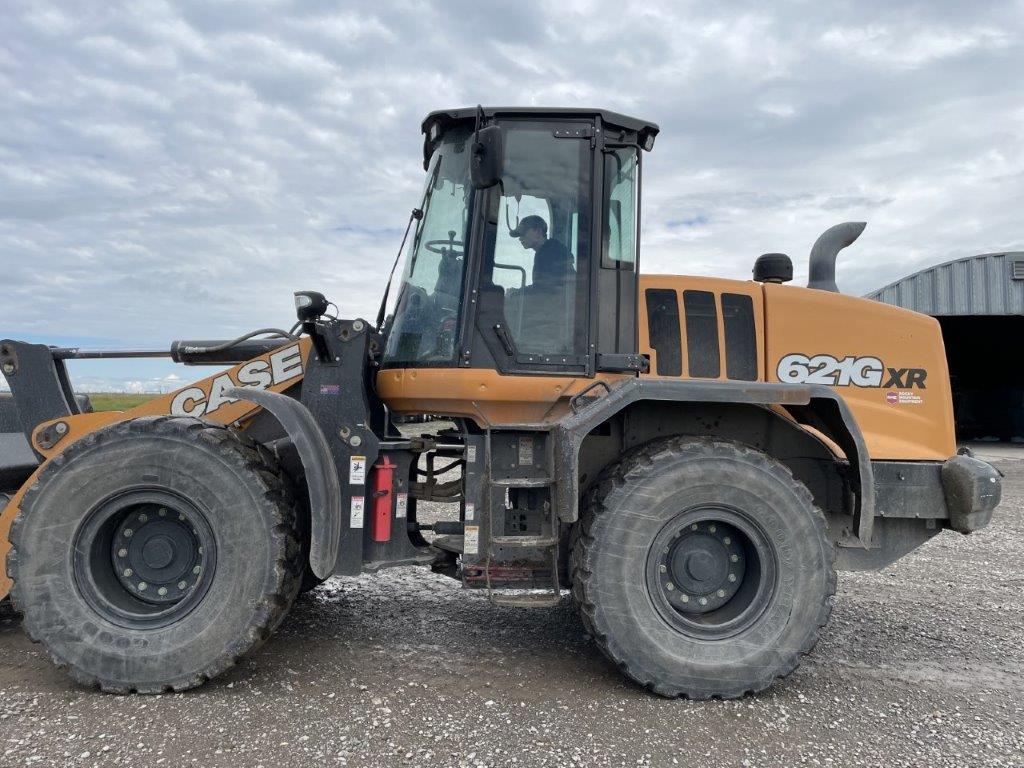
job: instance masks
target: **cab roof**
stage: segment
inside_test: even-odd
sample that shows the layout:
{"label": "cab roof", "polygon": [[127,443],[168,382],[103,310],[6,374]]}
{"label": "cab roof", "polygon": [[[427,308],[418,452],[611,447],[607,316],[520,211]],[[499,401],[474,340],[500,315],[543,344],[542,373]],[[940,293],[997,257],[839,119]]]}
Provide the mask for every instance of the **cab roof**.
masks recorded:
{"label": "cab roof", "polygon": [[559,107],[464,107],[460,108],[431,111],[424,119],[421,127],[425,137],[425,163],[429,156],[429,131],[432,125],[438,124],[443,132],[453,125],[462,122],[475,122],[479,109],[483,110],[485,118],[504,117],[524,118],[535,117],[543,119],[573,118],[592,119],[599,116],[603,126],[635,134],[637,143],[643,147],[660,132],[658,124],[602,109]]}

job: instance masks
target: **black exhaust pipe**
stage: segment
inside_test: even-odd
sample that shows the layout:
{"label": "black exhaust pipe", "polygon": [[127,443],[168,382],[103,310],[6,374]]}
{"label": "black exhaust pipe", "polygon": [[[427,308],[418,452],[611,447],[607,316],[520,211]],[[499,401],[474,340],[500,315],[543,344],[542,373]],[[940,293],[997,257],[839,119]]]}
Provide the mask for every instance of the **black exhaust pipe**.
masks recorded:
{"label": "black exhaust pipe", "polygon": [[847,222],[831,227],[821,234],[812,247],[809,262],[809,277],[808,288],[839,292],[835,279],[835,270],[838,252],[855,242],[866,226],[866,222]]}

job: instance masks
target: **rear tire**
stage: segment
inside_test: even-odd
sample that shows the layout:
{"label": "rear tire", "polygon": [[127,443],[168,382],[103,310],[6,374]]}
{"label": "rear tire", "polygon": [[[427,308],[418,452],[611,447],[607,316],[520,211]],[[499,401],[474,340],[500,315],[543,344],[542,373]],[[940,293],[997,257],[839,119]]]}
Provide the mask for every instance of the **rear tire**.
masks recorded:
{"label": "rear tire", "polygon": [[806,487],[796,480],[785,466],[761,452],[736,443],[704,438],[673,438],[646,445],[609,469],[590,493],[574,533],[571,559],[574,601],[585,626],[603,652],[635,681],[666,697],[733,698],[762,690],[793,671],[803,656],[811,651],[830,615],[836,583],[833,548],[826,535],[825,520]]}
{"label": "rear tire", "polygon": [[13,602],[24,615],[25,631],[79,682],[116,693],[153,693],[191,688],[221,673],[268,638],[286,614],[297,593],[301,571],[300,548],[295,528],[295,504],[286,478],[270,454],[234,430],[190,418],[150,417],[115,424],[84,437],[53,459],[26,494],[12,529],[8,571],[14,581]]}

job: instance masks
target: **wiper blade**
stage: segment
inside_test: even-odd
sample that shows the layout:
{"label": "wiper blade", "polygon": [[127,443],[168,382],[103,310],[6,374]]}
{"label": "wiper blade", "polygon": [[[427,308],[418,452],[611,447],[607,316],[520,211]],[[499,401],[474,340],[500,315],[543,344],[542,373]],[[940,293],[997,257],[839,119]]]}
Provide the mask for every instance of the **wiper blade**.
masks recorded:
{"label": "wiper blade", "polygon": [[423,210],[419,208],[414,208],[411,212],[399,249],[390,272],[376,320],[376,330],[380,333],[385,318],[386,306],[394,275],[414,220],[418,221],[423,218]]}

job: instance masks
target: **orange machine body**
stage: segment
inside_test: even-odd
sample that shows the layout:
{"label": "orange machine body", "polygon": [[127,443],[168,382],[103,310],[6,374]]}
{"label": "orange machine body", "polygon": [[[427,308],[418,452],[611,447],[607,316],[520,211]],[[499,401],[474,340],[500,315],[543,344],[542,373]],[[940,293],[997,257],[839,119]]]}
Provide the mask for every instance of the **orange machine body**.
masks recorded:
{"label": "orange machine body", "polygon": [[[686,293],[692,291],[713,295],[719,360],[727,361],[730,341],[722,296],[750,297],[756,366],[750,381],[829,384],[839,392],[854,414],[864,437],[871,460],[946,460],[955,453],[954,421],[947,366],[939,323],[932,317],[857,297],[793,286],[690,276],[641,275],[638,317],[639,352],[650,357],[650,372],[644,376],[665,377],[659,371],[658,350],[652,342],[651,329],[660,319],[648,316],[647,290],[674,292],[676,322],[681,360],[677,378],[709,378],[691,372]],[[377,374],[377,392],[393,410],[410,413],[434,413],[472,418],[482,426],[556,420],[567,411],[569,398],[593,380],[562,376],[502,375],[491,369],[387,369]],[[729,381],[729,367],[723,362],[716,379]],[[601,374],[611,383],[627,374]]]}
{"label": "orange machine body", "polygon": [[[707,291],[715,296],[721,360],[725,360],[729,337],[722,300],[723,295],[747,295],[753,299],[758,381],[832,385],[852,410],[873,460],[946,460],[956,452],[952,402],[946,358],[938,321],[928,316],[857,297],[793,286],[708,278],[649,275],[640,277],[641,295],[649,289],[672,289],[678,294],[683,376],[688,376],[688,339],[684,293],[688,291]],[[647,303],[641,298],[639,324],[640,351],[652,356],[651,376],[657,376],[657,351],[651,344]],[[720,380],[728,380],[726,365],[721,366]]]}

